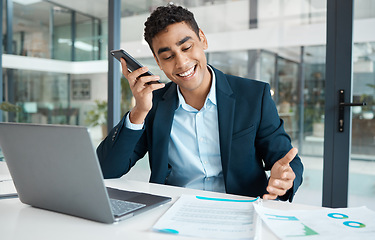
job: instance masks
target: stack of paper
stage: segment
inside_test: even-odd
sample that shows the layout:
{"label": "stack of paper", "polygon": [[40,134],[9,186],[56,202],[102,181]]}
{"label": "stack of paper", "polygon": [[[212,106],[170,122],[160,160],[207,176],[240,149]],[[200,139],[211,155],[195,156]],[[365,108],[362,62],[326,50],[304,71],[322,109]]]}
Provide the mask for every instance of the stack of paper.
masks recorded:
{"label": "stack of paper", "polygon": [[254,239],[259,231],[260,224],[256,224],[260,219],[267,225],[272,232],[281,239],[306,240],[357,239],[366,240],[375,239],[375,212],[365,207],[351,208],[325,208],[314,210],[277,210],[263,207],[262,204],[251,200],[236,200],[216,198],[211,198],[187,195],[183,195],[175,203],[159,220],[154,226],[153,230],[166,233],[205,238],[216,239]]}
{"label": "stack of paper", "polygon": [[17,196],[17,192],[15,188],[14,184],[9,174],[0,174],[0,198],[4,198],[13,197]]}
{"label": "stack of paper", "polygon": [[236,200],[217,198],[211,198],[187,195],[182,195],[174,204],[159,220],[153,227],[153,230],[166,233],[197,237],[215,239],[253,239],[255,234],[255,219],[254,208],[252,202],[256,200]]}

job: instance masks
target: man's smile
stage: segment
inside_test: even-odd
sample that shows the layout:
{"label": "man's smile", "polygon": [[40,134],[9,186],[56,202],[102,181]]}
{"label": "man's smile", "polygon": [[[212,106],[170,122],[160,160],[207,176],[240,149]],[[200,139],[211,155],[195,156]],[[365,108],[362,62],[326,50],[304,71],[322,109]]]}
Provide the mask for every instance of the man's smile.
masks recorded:
{"label": "man's smile", "polygon": [[189,69],[188,70],[178,74],[177,75],[181,77],[187,78],[193,76],[196,65],[195,65]]}

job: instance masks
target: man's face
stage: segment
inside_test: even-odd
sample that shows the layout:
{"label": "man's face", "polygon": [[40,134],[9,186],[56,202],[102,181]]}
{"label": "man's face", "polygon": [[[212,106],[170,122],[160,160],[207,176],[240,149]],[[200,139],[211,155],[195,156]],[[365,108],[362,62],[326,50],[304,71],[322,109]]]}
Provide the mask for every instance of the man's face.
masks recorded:
{"label": "man's face", "polygon": [[154,56],[159,66],[164,72],[169,79],[179,85],[182,94],[187,93],[192,91],[197,92],[206,91],[210,84],[210,74],[207,68],[207,62],[204,51],[208,47],[206,38],[201,29],[199,33],[200,39],[196,34],[185,22],[171,24],[164,30],[156,35],[152,40],[152,45],[154,52]]}

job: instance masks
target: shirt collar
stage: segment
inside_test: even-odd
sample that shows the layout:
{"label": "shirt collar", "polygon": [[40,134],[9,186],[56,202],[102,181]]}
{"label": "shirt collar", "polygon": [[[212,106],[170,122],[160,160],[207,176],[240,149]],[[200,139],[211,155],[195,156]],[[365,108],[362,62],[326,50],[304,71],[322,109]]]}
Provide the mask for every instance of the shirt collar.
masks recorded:
{"label": "shirt collar", "polygon": [[[210,102],[214,105],[218,104],[217,103],[216,96],[216,77],[214,72],[212,68],[208,65],[207,66],[211,74],[211,85],[210,90],[205,101],[203,108],[206,108],[208,103],[209,102]],[[177,91],[179,102],[178,106],[188,111],[191,111],[195,109],[191,107],[191,106],[187,104],[184,98],[179,89],[179,87],[177,84]]]}

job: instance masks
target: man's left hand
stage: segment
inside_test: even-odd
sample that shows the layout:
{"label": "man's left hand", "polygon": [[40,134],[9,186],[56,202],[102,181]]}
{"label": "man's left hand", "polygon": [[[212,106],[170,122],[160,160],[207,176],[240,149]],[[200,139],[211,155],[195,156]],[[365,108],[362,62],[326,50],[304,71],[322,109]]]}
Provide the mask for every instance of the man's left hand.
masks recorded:
{"label": "man's left hand", "polygon": [[293,187],[293,182],[295,178],[295,174],[289,164],[295,157],[299,151],[295,148],[292,148],[284,157],[280,159],[275,163],[271,169],[271,174],[268,185],[266,189],[269,193],[263,195],[263,199],[275,199],[279,196],[283,196],[289,189]]}

